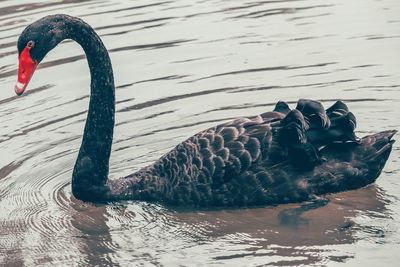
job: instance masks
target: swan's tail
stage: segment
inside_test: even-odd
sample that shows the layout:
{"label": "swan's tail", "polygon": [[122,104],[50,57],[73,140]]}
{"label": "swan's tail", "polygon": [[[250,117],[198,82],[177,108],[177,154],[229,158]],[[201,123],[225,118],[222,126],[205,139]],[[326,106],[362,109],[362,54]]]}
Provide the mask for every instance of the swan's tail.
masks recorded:
{"label": "swan's tail", "polygon": [[369,166],[369,173],[374,180],[378,177],[382,170],[392,150],[393,143],[396,141],[391,138],[396,134],[397,130],[390,130],[367,136],[361,139],[359,148],[356,155],[362,163],[363,162]]}
{"label": "swan's tail", "polygon": [[326,162],[321,165],[322,168],[326,168],[335,178],[335,187],[337,187],[336,191],[341,191],[359,188],[374,182],[378,177],[382,171],[391,152],[394,141],[392,138],[397,131],[395,130],[390,130],[363,137],[358,143],[340,143],[332,144],[322,149],[321,153]]}

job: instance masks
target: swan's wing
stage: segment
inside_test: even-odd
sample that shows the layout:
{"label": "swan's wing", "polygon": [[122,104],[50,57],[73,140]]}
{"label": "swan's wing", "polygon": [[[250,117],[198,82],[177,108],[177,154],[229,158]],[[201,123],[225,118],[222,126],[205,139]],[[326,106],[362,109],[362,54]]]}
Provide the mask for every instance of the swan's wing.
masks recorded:
{"label": "swan's wing", "polygon": [[284,156],[279,154],[285,153],[273,139],[272,125],[278,122],[285,116],[277,112],[268,112],[258,116],[240,119],[210,128],[197,134],[183,142],[170,152],[165,155],[151,167],[170,182],[166,186],[168,201],[174,203],[192,203],[202,205],[216,205],[218,192],[222,190],[229,190],[225,187],[231,180],[250,169],[253,165],[258,165],[272,155],[277,159]]}
{"label": "swan's wing", "polygon": [[224,190],[226,184],[235,177],[263,161],[272,155],[278,160],[283,157],[285,153],[273,139],[272,129],[274,124],[278,123],[285,115],[278,112],[268,112],[257,116],[240,119],[213,127],[199,133],[179,144],[173,149],[151,165],[114,183],[115,191],[128,192],[123,196],[128,199],[161,200],[176,204],[193,204],[203,206],[224,204],[217,204],[216,194],[220,190]]}
{"label": "swan's wing", "polygon": [[[302,142],[305,129],[303,115],[297,110],[289,111],[284,102],[278,102],[276,109],[284,112],[267,112],[257,116],[239,119],[210,128],[195,135],[181,143],[151,166],[141,171],[143,176],[149,176],[145,179],[150,184],[164,184],[165,197],[168,202],[177,203],[193,203],[203,205],[226,205],[220,197],[221,192],[230,191],[234,193],[240,187],[248,187],[245,181],[242,186],[238,181],[247,175],[258,175],[264,175],[265,170],[276,164],[286,161],[288,165],[293,165],[293,160],[288,163],[288,147],[281,145],[277,134],[281,126],[281,121],[286,117],[285,125],[294,125],[293,130],[294,135],[287,135]],[[297,147],[301,153],[296,153],[312,163],[309,159],[314,159],[313,150],[308,148],[309,144],[305,144]],[[306,101],[303,101],[303,109],[306,109],[308,116],[312,115],[310,107],[319,110],[319,106],[314,107]],[[159,179],[159,183],[152,182]],[[296,125],[301,125],[298,130]],[[142,190],[147,190],[145,185]]]}
{"label": "swan's wing", "polygon": [[[378,134],[356,142],[345,136],[349,133],[354,134],[355,118],[342,103],[335,104],[327,113],[319,112],[321,118],[313,117],[313,113],[306,110],[310,105],[303,103],[303,109],[309,121],[312,116],[314,123],[305,125],[302,113],[297,110],[288,111],[282,103],[278,109],[284,112],[267,112],[255,117],[243,118],[213,127],[199,133],[182,142],[152,165],[114,183],[111,187],[126,199],[160,200],[174,204],[193,204],[197,206],[236,206],[296,202],[309,199],[312,194],[320,194],[345,190],[354,182],[365,178],[372,183],[382,169],[393,143],[390,139],[395,132]],[[317,150],[313,142],[320,142],[325,148]],[[310,107],[318,111],[319,105]],[[310,168],[298,168],[308,164]],[[332,122],[323,122],[328,117]],[[282,129],[288,133],[282,136]],[[312,130],[314,134],[305,137]],[[320,161],[320,154],[326,161]],[[357,185],[367,184],[368,182],[357,183]],[[330,123],[330,128],[325,126]]]}

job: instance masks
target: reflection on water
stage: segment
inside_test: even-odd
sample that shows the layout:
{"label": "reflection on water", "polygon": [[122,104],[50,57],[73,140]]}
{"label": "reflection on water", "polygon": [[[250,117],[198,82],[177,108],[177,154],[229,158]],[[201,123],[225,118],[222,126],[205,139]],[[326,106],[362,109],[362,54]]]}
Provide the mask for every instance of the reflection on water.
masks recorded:
{"label": "reflection on water", "polygon": [[81,17],[96,29],[110,52],[115,74],[117,103],[116,126],[110,165],[110,178],[125,176],[152,162],[187,137],[203,129],[232,118],[266,112],[281,98],[293,105],[299,97],[319,99],[327,106],[337,99],[345,100],[357,117],[359,135],[390,129],[400,129],[400,119],[396,111],[400,101],[399,49],[400,41],[400,5],[396,0],[336,1],[208,1],[31,1],[20,2],[4,1],[0,3],[0,85],[0,265],[149,265],[162,266],[215,265],[220,264],[241,266],[336,265],[343,262],[349,265],[393,265],[400,259],[397,252],[400,241],[400,197],[399,167],[400,151],[397,143],[378,182],[363,189],[331,195],[313,202],[246,209],[190,210],[137,201],[103,204],[84,203],[72,197],[70,183],[72,169],[80,144],[89,98],[89,74],[82,48],[70,41],[65,41],[49,54],[40,66],[23,98],[15,96],[13,90],[17,69],[16,40],[25,26],[46,15],[62,12]]}

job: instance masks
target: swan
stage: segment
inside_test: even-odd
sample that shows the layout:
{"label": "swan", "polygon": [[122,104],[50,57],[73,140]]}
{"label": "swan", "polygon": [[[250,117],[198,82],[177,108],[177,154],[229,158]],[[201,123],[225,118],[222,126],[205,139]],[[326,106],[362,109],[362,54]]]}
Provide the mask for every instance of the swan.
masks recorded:
{"label": "swan", "polygon": [[356,119],[343,102],[339,101],[326,110],[319,101],[300,99],[293,110],[285,102],[279,101],[273,110],[253,117],[242,118],[207,129],[187,139],[149,166],[125,177],[112,180],[108,179],[109,160],[113,137],[115,106],[115,93],[113,73],[109,55],[103,43],[92,27],[77,17],[61,14],[44,17],[26,27],[21,34],[17,42],[19,59],[18,80],[14,91],[20,96],[25,90],[37,66],[49,51],[64,39],[71,39],[80,44],[86,54],[91,76],[89,107],[81,145],[72,174],[72,194],[79,200],[96,202],[126,200],[156,201],[167,204],[178,205],[191,205],[199,207],[269,205],[310,200],[321,195],[360,188],[375,181],[380,174],[392,150],[394,130],[385,131],[360,138],[355,136]]}

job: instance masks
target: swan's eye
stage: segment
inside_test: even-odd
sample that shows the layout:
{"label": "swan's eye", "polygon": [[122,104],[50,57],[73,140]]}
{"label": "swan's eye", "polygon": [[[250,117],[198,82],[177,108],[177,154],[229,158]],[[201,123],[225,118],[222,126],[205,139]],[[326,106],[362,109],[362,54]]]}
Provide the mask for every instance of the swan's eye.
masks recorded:
{"label": "swan's eye", "polygon": [[27,43],[27,47],[28,47],[32,48],[34,45],[35,44],[34,41],[30,41]]}

